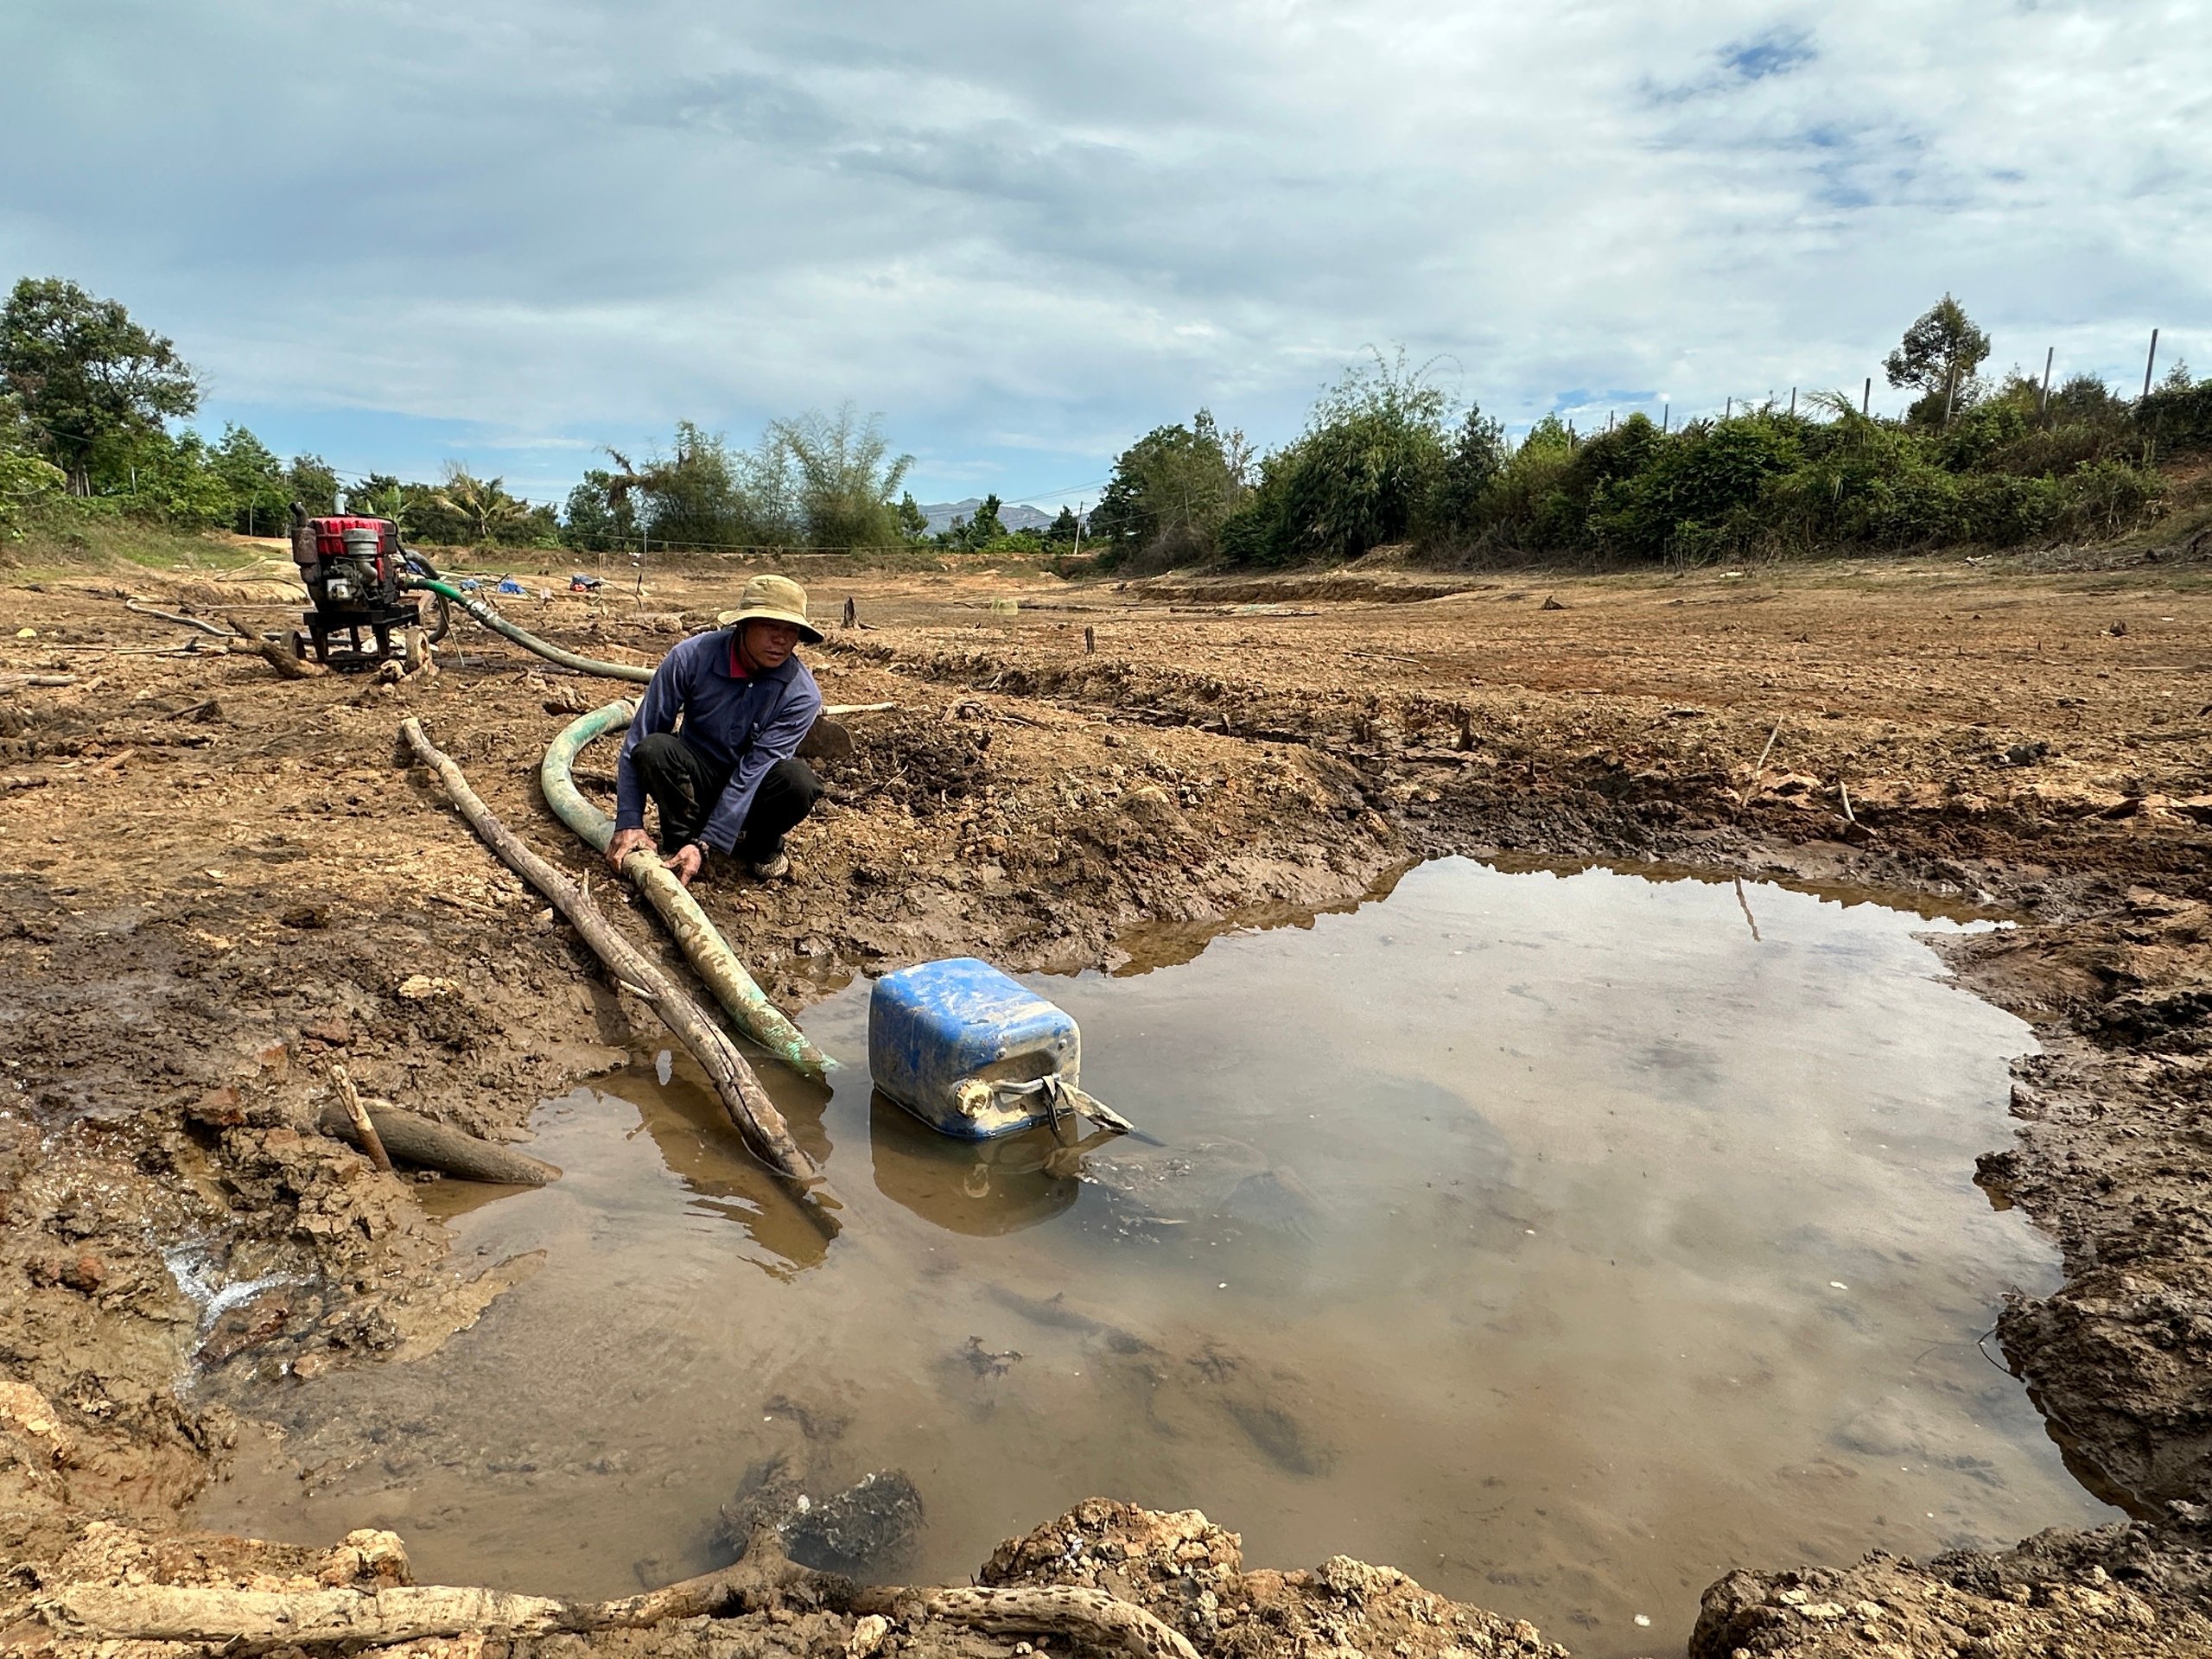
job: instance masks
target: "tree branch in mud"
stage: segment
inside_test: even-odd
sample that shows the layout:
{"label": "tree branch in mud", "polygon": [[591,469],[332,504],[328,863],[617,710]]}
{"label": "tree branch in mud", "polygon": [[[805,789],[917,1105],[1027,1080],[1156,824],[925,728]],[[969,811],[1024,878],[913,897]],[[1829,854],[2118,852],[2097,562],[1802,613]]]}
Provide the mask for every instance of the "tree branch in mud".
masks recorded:
{"label": "tree branch in mud", "polygon": [[225,617],[243,638],[245,648],[260,654],[283,678],[294,679],[318,677],[327,671],[321,664],[302,660],[287,635],[264,636],[252,620],[231,613]]}
{"label": "tree branch in mud", "polygon": [[[712,1079],[728,1114],[757,1154],[788,1179],[810,1187],[820,1179],[817,1166],[791,1135],[788,1126],[744,1058],[727,1034],[664,969],[615,929],[583,887],[531,850],[499,821],[468,784],[460,767],[431,742],[417,718],[409,717],[400,728],[414,754],[436,775],[466,820],[505,862],[552,901],[620,982],[646,1001]],[[815,1203],[802,1205],[812,1220],[829,1222]]]}
{"label": "tree branch in mud", "polygon": [[[559,1179],[562,1172],[556,1166],[382,1101],[359,1102],[359,1118],[343,1098],[325,1108],[317,1123],[323,1134],[353,1141],[375,1160],[377,1155],[364,1135],[362,1123],[385,1151],[406,1163],[466,1179],[501,1184],[542,1186]],[[333,1067],[334,1083],[340,1068]]]}
{"label": "tree branch in mud", "polygon": [[510,1637],[645,1627],[670,1620],[765,1611],[791,1600],[854,1615],[878,1614],[907,1624],[931,1618],[1001,1635],[1053,1635],[1137,1659],[1199,1659],[1190,1641],[1143,1607],[1101,1590],[1079,1586],[864,1586],[791,1562],[772,1528],[756,1530],[744,1558],[730,1567],[633,1597],[598,1603],[575,1603],[470,1587],[423,1586],[280,1592],[151,1585],[68,1584],[34,1601],[34,1613],[56,1632],[107,1639],[220,1644],[226,1655],[256,1654],[289,1646],[364,1648],[478,1633]]}

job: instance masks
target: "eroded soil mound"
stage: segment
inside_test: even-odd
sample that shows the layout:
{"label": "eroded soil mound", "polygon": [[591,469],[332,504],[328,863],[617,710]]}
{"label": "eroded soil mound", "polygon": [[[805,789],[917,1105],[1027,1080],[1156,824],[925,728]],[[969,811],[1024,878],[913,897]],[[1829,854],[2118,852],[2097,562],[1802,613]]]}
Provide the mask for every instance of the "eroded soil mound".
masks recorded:
{"label": "eroded soil mound", "polygon": [[2053,1529],[2003,1552],[1961,1551],[1939,1556],[1923,1566],[1878,1553],[1853,1567],[1772,1573],[1734,1572],[1707,1591],[1690,1648],[1692,1659],[1842,1659],[1842,1656],[1958,1656],[1960,1659],[2183,1659],[2212,1650],[2212,1530],[2202,1509],[2181,1504],[2162,1527],[2139,1523],[2083,1532]]}

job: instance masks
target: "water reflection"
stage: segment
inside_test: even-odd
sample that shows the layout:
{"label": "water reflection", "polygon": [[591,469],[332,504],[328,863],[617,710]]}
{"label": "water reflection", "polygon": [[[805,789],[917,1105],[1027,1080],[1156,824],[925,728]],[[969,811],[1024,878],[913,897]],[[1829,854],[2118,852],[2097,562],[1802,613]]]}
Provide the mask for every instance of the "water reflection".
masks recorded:
{"label": "water reflection", "polygon": [[[668,1171],[683,1181],[692,1212],[734,1224],[751,1243],[747,1256],[772,1277],[788,1279],[825,1261],[840,1224],[814,1200],[804,1198],[747,1152],[715,1092],[686,1055],[683,1061],[615,1072],[600,1091],[608,1109],[632,1109],[657,1147]],[[796,1141],[819,1165],[827,1166],[834,1147],[823,1116],[832,1096],[830,1087],[773,1067],[762,1069],[763,1083],[774,1079],[771,1092]]]}
{"label": "water reflection", "polygon": [[1075,1204],[1081,1192],[1079,1151],[1062,1145],[1048,1127],[991,1141],[962,1141],[935,1132],[878,1090],[872,1090],[869,1112],[870,1150],[874,1186],[886,1197],[937,1227],[969,1236],[995,1236],[1018,1232],[1062,1214]]}

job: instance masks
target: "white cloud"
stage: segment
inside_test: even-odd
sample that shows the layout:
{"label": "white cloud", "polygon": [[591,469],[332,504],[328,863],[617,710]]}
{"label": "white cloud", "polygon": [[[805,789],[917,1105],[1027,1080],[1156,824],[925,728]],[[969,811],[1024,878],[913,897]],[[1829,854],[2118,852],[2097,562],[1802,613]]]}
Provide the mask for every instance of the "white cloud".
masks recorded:
{"label": "white cloud", "polygon": [[798,14],[761,0],[480,0],[469,7],[17,0],[0,23],[11,87],[0,131],[12,168],[0,240],[21,270],[73,275],[175,334],[223,402],[276,411],[354,409],[482,425],[487,445],[543,443],[547,472],[573,476],[577,441],[665,429],[680,416],[747,435],[768,415],[854,397],[944,477],[973,478],[993,457],[1073,477],[1149,426],[1206,404],[1267,441],[1287,435],[1318,385],[1370,342],[1456,362],[1463,391],[1518,422],[1565,402],[1589,413],[1667,397],[1679,410],[1810,385],[1856,385],[1910,319],[1948,288],[1997,336],[1998,357],[2124,372],[2150,327],[2212,359],[2212,41],[2183,5],[1896,3],[1521,6],[1263,0],[1211,6],[858,3]]}

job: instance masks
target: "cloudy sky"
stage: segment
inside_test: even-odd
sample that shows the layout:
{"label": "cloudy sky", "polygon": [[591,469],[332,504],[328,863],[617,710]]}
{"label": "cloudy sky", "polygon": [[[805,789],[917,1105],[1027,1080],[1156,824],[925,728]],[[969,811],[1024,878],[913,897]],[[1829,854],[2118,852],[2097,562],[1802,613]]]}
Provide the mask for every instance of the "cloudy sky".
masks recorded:
{"label": "cloudy sky", "polygon": [[2212,41],[2201,3],[1871,0],[1828,6],[1413,0],[1101,0],[1067,9],[988,0],[4,0],[0,17],[0,275],[63,275],[124,301],[205,372],[208,423],[243,421],[282,451],[315,449],[341,468],[429,475],[448,457],[555,499],[607,444],[645,449],[683,417],[749,442],[769,416],[852,400],[915,456],[919,496],[1090,499],[1127,442],[1204,404],[1265,446],[1293,435],[1318,388],[1368,347],[1396,348],[1517,428],[1554,409],[1601,425],[1610,410],[1696,411],[1797,386],[1860,386],[1883,352],[1947,288],[1993,334],[1996,359],[2139,381],[2148,334],[2212,372]]}

